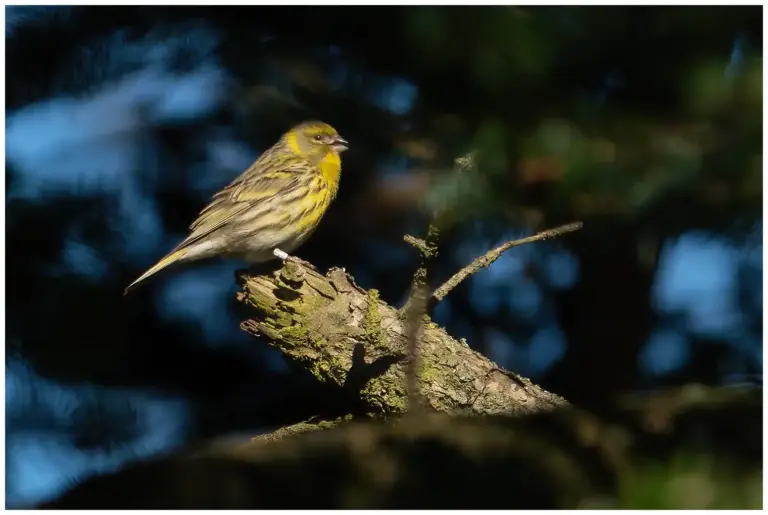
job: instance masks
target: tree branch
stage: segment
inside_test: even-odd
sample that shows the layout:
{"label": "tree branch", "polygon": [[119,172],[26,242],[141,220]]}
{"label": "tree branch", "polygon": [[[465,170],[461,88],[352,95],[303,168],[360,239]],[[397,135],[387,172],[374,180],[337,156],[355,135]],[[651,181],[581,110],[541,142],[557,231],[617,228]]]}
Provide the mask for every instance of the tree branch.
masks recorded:
{"label": "tree branch", "polygon": [[341,424],[332,431],[304,431],[294,426],[247,442],[219,442],[131,463],[107,475],[85,478],[61,497],[36,508],[41,509],[437,509],[760,509],[762,505],[762,392],[691,386],[623,399],[592,411],[573,407],[526,417],[453,417],[445,416],[403,417],[390,423],[362,421]]}
{"label": "tree branch", "polygon": [[337,418],[333,420],[309,420],[282,427],[272,432],[259,435],[251,439],[251,443],[263,443],[280,440],[287,437],[307,433],[318,430],[328,429],[339,426],[343,423],[353,420],[351,416]]}
{"label": "tree branch", "polygon": [[436,301],[442,300],[446,295],[463,281],[483,268],[490,266],[495,261],[505,252],[511,248],[525,244],[544,240],[581,229],[583,226],[583,222],[575,222],[544,231],[525,238],[509,241],[498,247],[477,258],[471,263],[456,273],[433,293],[432,296]]}
{"label": "tree branch", "polygon": [[405,320],[406,336],[408,347],[409,366],[407,372],[407,390],[409,411],[413,413],[422,405],[418,383],[418,372],[421,366],[421,362],[419,350],[424,316],[427,312],[430,285],[429,276],[429,265],[431,261],[437,254],[437,244],[439,237],[439,229],[435,226],[430,224],[425,240],[423,240],[406,235],[404,239],[415,246],[421,254],[421,263],[413,277],[411,294],[400,312]]}
{"label": "tree branch", "polygon": [[[267,275],[242,275],[243,290],[237,298],[252,309],[252,316],[240,325],[246,332],[263,337],[287,357],[312,373],[319,381],[330,382],[353,391],[359,397],[368,413],[383,415],[405,413],[407,405],[407,329],[398,310],[379,300],[377,290],[364,291],[344,270],[333,268],[324,276],[297,263],[287,262],[279,270]],[[470,348],[465,342],[456,340],[435,324],[423,323],[420,348],[420,360],[416,381],[418,390],[427,405],[436,411],[451,414],[507,414],[539,412],[568,404],[561,397],[543,390],[526,379],[508,372]]]}

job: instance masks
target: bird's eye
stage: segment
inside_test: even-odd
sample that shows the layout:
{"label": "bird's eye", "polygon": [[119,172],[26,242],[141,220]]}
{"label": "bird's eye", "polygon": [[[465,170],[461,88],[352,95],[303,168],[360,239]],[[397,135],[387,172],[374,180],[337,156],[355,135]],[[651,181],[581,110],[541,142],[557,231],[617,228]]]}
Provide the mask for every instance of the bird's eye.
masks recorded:
{"label": "bird's eye", "polygon": [[323,136],[320,134],[316,134],[318,135],[313,136],[313,139],[318,142],[321,142],[323,140]]}

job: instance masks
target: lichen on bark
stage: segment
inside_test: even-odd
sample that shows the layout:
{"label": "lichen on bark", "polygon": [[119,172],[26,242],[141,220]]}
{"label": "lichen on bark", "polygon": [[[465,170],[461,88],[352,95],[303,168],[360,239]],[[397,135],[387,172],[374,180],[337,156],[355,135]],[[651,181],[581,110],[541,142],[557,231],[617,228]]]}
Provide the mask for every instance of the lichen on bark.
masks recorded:
{"label": "lichen on bark", "polygon": [[[252,308],[249,318],[242,323],[242,328],[250,334],[264,337],[268,343],[312,373],[318,380],[345,386],[354,367],[381,368],[359,385],[360,399],[371,415],[403,414],[407,406],[406,365],[403,359],[407,351],[406,331],[402,317],[396,309],[381,300],[376,290],[364,291],[343,269],[333,268],[326,275],[288,260],[280,269],[265,275],[242,275],[243,291],[238,294],[238,299]],[[538,412],[567,404],[565,400],[503,370],[494,363],[451,336],[431,321],[423,323],[420,343],[419,388],[428,405],[436,411],[451,414],[508,414]]]}

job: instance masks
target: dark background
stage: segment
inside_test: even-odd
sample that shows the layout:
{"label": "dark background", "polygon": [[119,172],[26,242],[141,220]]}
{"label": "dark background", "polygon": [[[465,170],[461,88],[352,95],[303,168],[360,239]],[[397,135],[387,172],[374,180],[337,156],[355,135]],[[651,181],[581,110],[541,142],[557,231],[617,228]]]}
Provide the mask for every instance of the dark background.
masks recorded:
{"label": "dark background", "polygon": [[[483,7],[248,7],[206,8],[130,7],[7,7],[6,12],[6,212],[7,216],[6,489],[8,507],[26,506],[53,497],[85,477],[113,470],[123,463],[215,437],[246,437],[320,413],[331,395],[300,372],[288,368],[277,353],[240,331],[233,271],[243,264],[215,261],[171,269],[125,298],[123,288],[177,243],[212,193],[236,176],[294,122],[316,117],[334,125],[352,146],[345,156],[340,194],[315,235],[297,254],[321,267],[345,266],[363,288],[378,288],[387,303],[402,303],[418,256],[401,240],[404,233],[423,235],[430,207],[449,206],[452,215],[436,266],[436,282],[500,242],[562,223],[583,220],[585,229],[559,239],[515,249],[465,283],[438,306],[434,320],[499,363],[580,404],[597,404],[620,393],[694,382],[715,385],[762,384],[762,15],[760,7]],[[450,173],[451,162],[471,149],[478,153],[477,174],[458,177]]]}

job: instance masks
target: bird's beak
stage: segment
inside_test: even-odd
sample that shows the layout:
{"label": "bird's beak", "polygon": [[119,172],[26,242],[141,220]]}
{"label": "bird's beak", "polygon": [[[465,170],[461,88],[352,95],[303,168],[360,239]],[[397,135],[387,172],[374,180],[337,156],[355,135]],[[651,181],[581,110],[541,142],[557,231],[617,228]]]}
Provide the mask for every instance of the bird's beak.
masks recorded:
{"label": "bird's beak", "polygon": [[332,146],[333,150],[337,152],[342,152],[348,149],[348,143],[345,139],[340,136],[336,136],[333,141]]}

